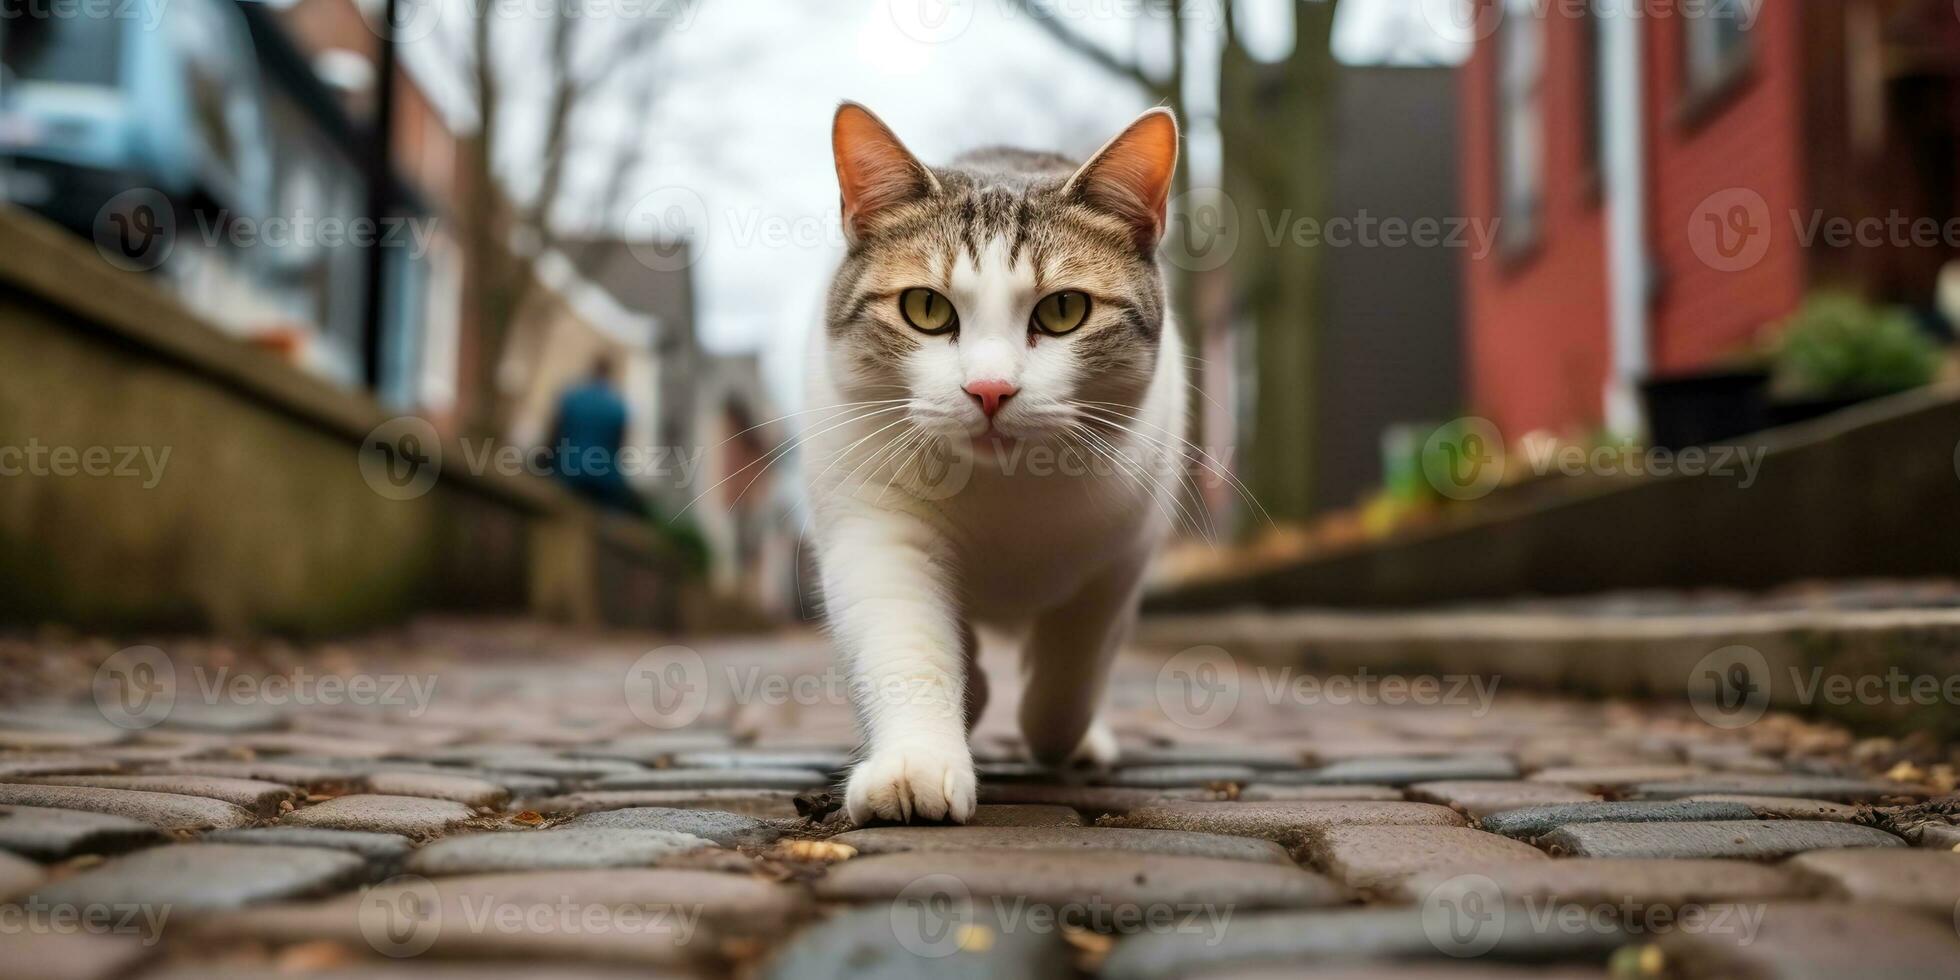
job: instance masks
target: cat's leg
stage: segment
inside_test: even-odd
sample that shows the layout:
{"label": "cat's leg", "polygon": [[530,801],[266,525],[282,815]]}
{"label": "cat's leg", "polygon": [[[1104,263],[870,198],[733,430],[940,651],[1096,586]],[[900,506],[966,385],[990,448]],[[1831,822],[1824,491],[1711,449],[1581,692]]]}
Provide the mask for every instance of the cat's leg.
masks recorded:
{"label": "cat's leg", "polygon": [[962,622],[962,645],[965,687],[965,732],[970,736],[987,705],[989,698],[989,683],[979,664],[979,646],[977,634],[970,623]]}
{"label": "cat's leg", "polygon": [[1101,770],[1108,769],[1115,764],[1119,756],[1119,745],[1115,734],[1099,716],[1093,721],[1069,760],[1069,764],[1073,766]]}
{"label": "cat's leg", "polygon": [[846,813],[856,824],[874,820],[949,819],[963,823],[972,816],[977,797],[975,773],[966,733],[965,645],[950,572],[938,531],[910,515],[866,508],[838,517],[827,530],[822,560],[827,614],[841,651],[850,661],[852,688],[866,740],[862,758],[853,768],[846,785]]}
{"label": "cat's leg", "polygon": [[1057,766],[1076,761],[1104,767],[1116,761],[1116,738],[1096,718],[1110,664],[1132,630],[1140,597],[1144,565],[1141,561],[1112,569],[1060,606],[1039,616],[1024,651],[1027,679],[1017,717],[1031,757],[1044,765]]}

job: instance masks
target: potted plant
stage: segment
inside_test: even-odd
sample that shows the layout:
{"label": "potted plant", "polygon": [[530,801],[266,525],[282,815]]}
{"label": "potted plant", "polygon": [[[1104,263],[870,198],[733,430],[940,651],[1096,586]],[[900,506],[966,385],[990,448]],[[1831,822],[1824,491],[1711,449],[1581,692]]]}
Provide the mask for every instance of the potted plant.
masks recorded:
{"label": "potted plant", "polygon": [[1736,366],[1689,374],[1647,379],[1641,386],[1651,445],[1675,451],[1727,441],[1766,428],[1770,424],[1768,404],[1769,372],[1759,367]]}
{"label": "potted plant", "polygon": [[1815,295],[1784,325],[1774,358],[1772,420],[1779,425],[1807,420],[1863,401],[1925,385],[1936,377],[1940,363],[1939,349],[1904,309],[1877,307],[1850,293],[1824,292]]}

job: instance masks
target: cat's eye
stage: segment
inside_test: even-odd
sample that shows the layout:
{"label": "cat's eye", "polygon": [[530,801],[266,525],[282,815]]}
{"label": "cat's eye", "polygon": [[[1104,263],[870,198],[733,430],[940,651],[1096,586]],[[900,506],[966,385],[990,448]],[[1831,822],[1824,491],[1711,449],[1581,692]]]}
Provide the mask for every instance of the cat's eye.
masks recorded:
{"label": "cat's eye", "polygon": [[958,324],[957,316],[950,301],[932,289],[924,288],[906,289],[899,297],[900,314],[911,327],[927,334],[942,334],[956,328]]}
{"label": "cat's eye", "polygon": [[1053,335],[1066,334],[1081,326],[1087,317],[1090,305],[1088,295],[1079,291],[1067,290],[1054,293],[1042,299],[1035,307],[1032,323],[1037,330]]}

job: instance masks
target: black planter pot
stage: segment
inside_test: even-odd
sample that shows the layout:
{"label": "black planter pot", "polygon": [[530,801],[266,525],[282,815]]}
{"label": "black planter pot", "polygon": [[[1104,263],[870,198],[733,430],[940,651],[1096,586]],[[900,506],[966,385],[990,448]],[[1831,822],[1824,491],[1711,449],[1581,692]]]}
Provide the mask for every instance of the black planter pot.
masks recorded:
{"label": "black planter pot", "polygon": [[1762,371],[1727,371],[1651,379],[1641,385],[1652,446],[1674,450],[1723,442],[1767,428],[1772,424],[1768,395],[1769,375]]}
{"label": "black planter pot", "polygon": [[1851,407],[1879,396],[1875,394],[1864,394],[1811,398],[1773,402],[1770,406],[1770,421],[1776,427],[1809,421]]}

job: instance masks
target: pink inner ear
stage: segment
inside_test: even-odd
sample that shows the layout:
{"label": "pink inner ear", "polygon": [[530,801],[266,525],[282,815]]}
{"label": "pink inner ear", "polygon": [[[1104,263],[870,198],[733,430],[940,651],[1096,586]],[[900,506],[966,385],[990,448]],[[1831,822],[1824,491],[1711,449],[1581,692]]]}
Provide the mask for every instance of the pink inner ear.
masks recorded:
{"label": "pink inner ear", "polygon": [[846,224],[855,234],[863,231],[863,223],[882,210],[923,196],[931,190],[931,176],[884,124],[864,108],[848,104],[840,109],[834,123],[833,142]]}
{"label": "pink inner ear", "polygon": [[1140,248],[1153,248],[1164,232],[1166,207],[1177,158],[1177,129],[1174,121],[1168,113],[1153,112],[1136,122],[1100,152],[1072,181],[1085,202],[1114,214],[1133,226]]}

